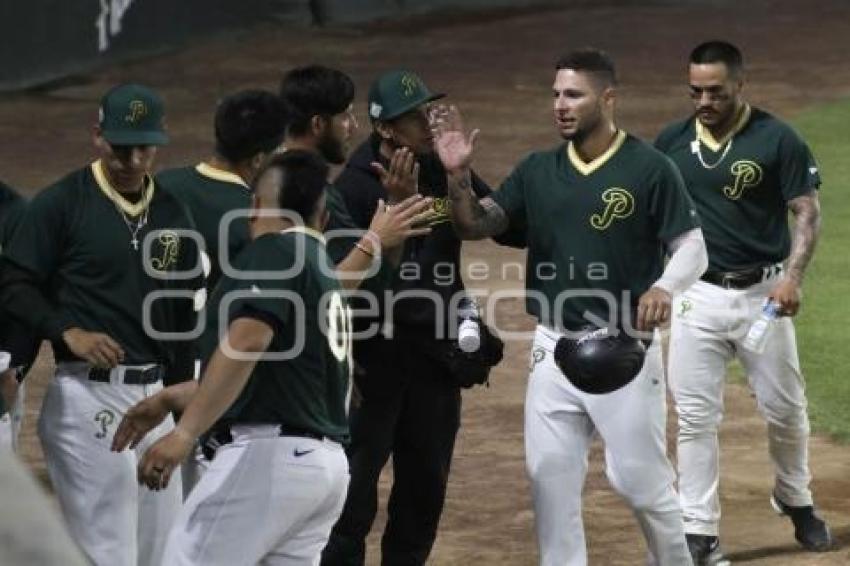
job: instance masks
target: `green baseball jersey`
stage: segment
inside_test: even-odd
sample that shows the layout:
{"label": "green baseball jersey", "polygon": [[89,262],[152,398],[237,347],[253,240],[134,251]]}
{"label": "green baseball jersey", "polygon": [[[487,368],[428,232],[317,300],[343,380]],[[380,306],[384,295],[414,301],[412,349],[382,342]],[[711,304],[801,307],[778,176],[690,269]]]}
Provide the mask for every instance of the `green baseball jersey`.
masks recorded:
{"label": "green baseball jersey", "polygon": [[202,360],[207,363],[231,321],[241,317],[257,318],[267,323],[275,332],[266,354],[256,365],[245,388],[221,420],[221,425],[274,423],[311,431],[345,442],[348,438],[347,409],[351,393],[350,366],[351,341],[350,330],[350,315],[321,235],[305,228],[295,228],[278,233],[264,235],[251,242],[234,264],[242,273],[237,279],[224,275],[209,301],[207,326],[201,341]]}
{"label": "green baseball jersey", "polygon": [[[171,363],[176,355],[176,343],[148,336],[143,324],[145,297],[156,291],[194,291],[202,285],[197,247],[191,239],[181,235],[177,230],[194,230],[194,225],[185,208],[171,195],[157,189],[152,178],[147,178],[140,200],[134,203],[128,201],[111,186],[98,161],[69,175],[42,191],[31,201],[6,253],[8,260],[31,274],[53,306],[63,328],[76,327],[109,335],[125,349],[125,364]],[[151,329],[161,332],[177,332],[191,329],[194,324],[192,300],[161,298],[151,302],[149,310]],[[62,342],[56,342],[54,348],[58,360],[75,360]],[[190,277],[177,279],[182,274]]]}
{"label": "green baseball jersey", "polygon": [[655,145],[676,163],[700,214],[709,257],[709,270],[726,271],[740,270],[782,261],[789,255],[791,242],[788,224],[788,201],[818,188],[820,183],[817,165],[807,144],[787,125],[766,112],[746,105],[733,129],[724,139],[717,140],[694,117],[668,126],[657,138]]}
{"label": "green baseball jersey", "polygon": [[[210,289],[214,288],[221,276],[221,254],[226,253],[226,259],[231,265],[240,252],[250,241],[248,216],[236,216],[225,228],[221,222],[226,213],[235,210],[250,211],[252,204],[251,191],[247,184],[236,174],[215,168],[204,162],[196,166],[172,169],[161,172],[156,177],[157,184],[166,191],[170,192],[188,208],[199,232],[203,239],[210,264],[207,284]],[[227,230],[224,236],[227,244],[223,249],[220,245],[222,240],[220,232],[223,228]]]}
{"label": "green baseball jersey", "polygon": [[621,130],[608,150],[590,163],[583,162],[571,143],[562,144],[552,150],[534,153],[521,162],[492,197],[508,215],[512,223],[527,226],[528,257],[526,270],[527,310],[545,325],[575,330],[589,325],[587,314],[621,325],[626,312],[631,316],[639,298],[662,274],[666,243],[699,225],[694,207],[673,164],[654,148]]}

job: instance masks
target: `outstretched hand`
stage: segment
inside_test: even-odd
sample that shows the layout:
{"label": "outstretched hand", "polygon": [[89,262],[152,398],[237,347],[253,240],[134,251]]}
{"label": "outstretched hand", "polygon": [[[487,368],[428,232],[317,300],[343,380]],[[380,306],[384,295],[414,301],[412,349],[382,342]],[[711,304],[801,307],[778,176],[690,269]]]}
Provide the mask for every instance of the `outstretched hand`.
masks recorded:
{"label": "outstretched hand", "polygon": [[372,162],[371,167],[378,175],[382,185],[388,194],[390,203],[398,203],[418,193],[419,164],[411,150],[405,147],[395,149],[387,169],[380,162]]}
{"label": "outstretched hand", "polygon": [[149,432],[163,422],[169,413],[169,409],[165,403],[161,395],[154,395],[141,401],[129,409],[122,419],[114,435],[111,450],[118,453],[128,447],[133,450],[145,436]]}
{"label": "outstretched hand", "polygon": [[475,142],[480,130],[476,129],[469,132],[465,132],[462,116],[456,106],[438,105],[431,110],[431,127],[434,134],[436,151],[445,169],[451,173],[464,171],[471,166]]}
{"label": "outstretched hand", "polygon": [[432,231],[429,227],[423,226],[431,216],[432,199],[416,194],[393,206],[386,205],[383,200],[379,200],[376,212],[371,222],[369,229],[377,234],[382,248],[387,249],[392,249],[404,242],[407,238],[427,235]]}

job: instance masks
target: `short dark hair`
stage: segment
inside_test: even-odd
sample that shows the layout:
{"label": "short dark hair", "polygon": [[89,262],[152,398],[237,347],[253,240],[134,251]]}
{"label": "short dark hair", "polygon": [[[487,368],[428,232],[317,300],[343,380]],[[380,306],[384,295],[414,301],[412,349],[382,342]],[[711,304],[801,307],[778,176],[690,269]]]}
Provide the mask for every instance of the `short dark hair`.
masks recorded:
{"label": "short dark hair", "polygon": [[236,163],[262,152],[267,153],[272,151],[280,145],[285,134],[285,118],[282,103],[274,93],[262,90],[243,90],[226,97],[220,102],[216,111],[214,123],[216,146],[216,152],[231,163]]}
{"label": "short dark hair", "polygon": [[700,64],[723,63],[727,68],[731,74],[737,74],[743,69],[743,58],[739,49],[734,45],[725,41],[714,40],[702,43],[693,49],[688,60],[692,64]]}
{"label": "short dark hair", "polygon": [[354,100],[355,88],[352,79],[341,71],[318,65],[312,65],[293,69],[286,73],[281,82],[280,89],[280,96],[286,112],[289,132],[294,135],[303,135],[309,131],[310,121],[313,116],[331,116],[345,112]]}
{"label": "short dark hair", "polygon": [[281,153],[274,154],[266,163],[261,173],[256,177],[255,184],[269,169],[278,169],[281,174],[281,180],[278,189],[278,206],[282,209],[298,213],[305,222],[314,214],[326,187],[329,168],[326,162],[316,153],[304,150],[288,150]]}
{"label": "short dark hair", "polygon": [[572,51],[562,56],[556,61],[556,70],[568,69],[591,74],[599,80],[606,86],[615,86],[617,82],[616,70],[613,61],[607,53],[599,49],[588,47]]}

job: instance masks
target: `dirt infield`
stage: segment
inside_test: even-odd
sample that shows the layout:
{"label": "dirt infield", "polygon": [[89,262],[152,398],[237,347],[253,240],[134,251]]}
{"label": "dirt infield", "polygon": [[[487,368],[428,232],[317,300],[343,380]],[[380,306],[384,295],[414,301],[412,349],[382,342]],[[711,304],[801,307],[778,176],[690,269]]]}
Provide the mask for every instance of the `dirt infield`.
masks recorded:
{"label": "dirt infield", "polygon": [[[688,112],[682,62],[689,49],[700,40],[723,36],[742,45],[750,72],[749,99],[788,118],[807,105],[850,92],[850,68],[845,61],[850,48],[850,4],[841,0],[813,0],[804,6],[797,0],[752,0],[711,8],[699,2],[657,3],[624,1],[580,3],[587,6],[500,14],[490,17],[430,17],[399,23],[340,30],[293,30],[269,28],[215,40],[189,50],[75,80],[58,89],[0,98],[0,177],[26,191],[42,186],[92,157],[85,131],[94,120],[97,98],[109,85],[122,80],[141,80],[159,89],[166,98],[173,144],[161,153],[161,167],[196,162],[210,151],[212,107],[220,94],[250,86],[275,88],[282,68],[317,61],[349,71],[359,84],[357,111],[366,126],[364,96],[370,80],[382,71],[402,65],[421,73],[434,90],[447,90],[473,126],[482,128],[476,169],[496,184],[526,152],[556,143],[549,115],[553,57],[572,46],[593,45],[607,49],[617,61],[622,83],[619,125],[638,135],[651,137],[664,123]],[[528,486],[523,465],[522,414],[529,344],[509,343],[507,359],[497,370],[489,389],[478,388],[464,395],[463,426],[459,435],[446,508],[431,563],[441,565],[535,564],[537,556]],[[850,563],[850,449],[816,437],[811,446],[814,493],[842,548],[819,557],[798,552],[789,522],[774,515],[767,504],[772,484],[763,426],[746,387],[729,386],[726,397],[726,419],[722,429],[724,518],[721,531],[725,549],[734,563],[785,565],[840,565]],[[601,468],[601,449],[596,445],[585,493],[585,514],[591,565],[631,565],[645,563],[645,549],[630,511],[609,488]],[[46,351],[29,380],[28,417],[24,434],[24,456],[41,477],[45,475],[33,426],[51,361]],[[480,242],[465,247],[465,259],[497,266],[504,260],[522,260],[523,254]],[[498,326],[508,329],[531,329],[518,299],[500,304]],[[521,288],[522,280],[493,278],[477,287]]]}

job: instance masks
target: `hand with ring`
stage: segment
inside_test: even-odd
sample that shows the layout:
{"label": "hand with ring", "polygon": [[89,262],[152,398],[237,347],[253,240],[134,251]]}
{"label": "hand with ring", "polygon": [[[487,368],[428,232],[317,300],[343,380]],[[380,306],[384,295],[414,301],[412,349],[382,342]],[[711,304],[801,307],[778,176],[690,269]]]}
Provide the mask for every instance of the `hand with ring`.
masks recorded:
{"label": "hand with ring", "polygon": [[137,475],[139,483],[145,485],[150,489],[156,491],[166,488],[174,471],[187,457],[191,452],[196,440],[178,426],[171,432],[154,443],[144,454],[138,465]]}

